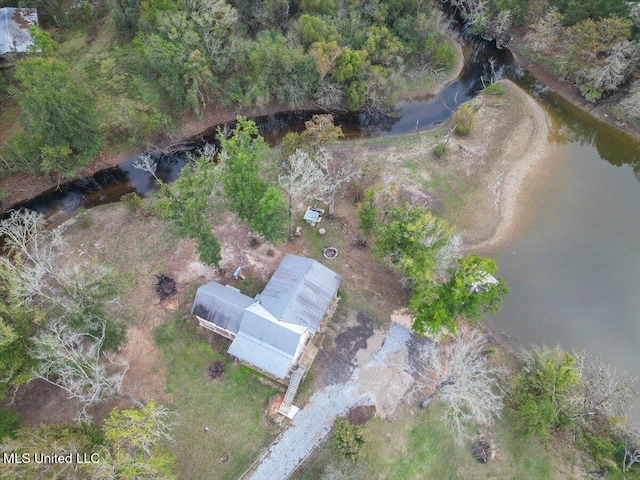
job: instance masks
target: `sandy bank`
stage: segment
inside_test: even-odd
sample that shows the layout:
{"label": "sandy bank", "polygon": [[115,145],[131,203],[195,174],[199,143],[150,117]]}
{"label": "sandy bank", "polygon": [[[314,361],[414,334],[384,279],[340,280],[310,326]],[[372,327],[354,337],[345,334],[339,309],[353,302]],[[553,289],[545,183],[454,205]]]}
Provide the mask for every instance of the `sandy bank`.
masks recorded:
{"label": "sandy bank", "polygon": [[509,93],[515,97],[512,101],[519,111],[518,122],[512,129],[501,131],[500,123],[496,124],[498,130],[491,133],[504,136],[502,148],[493,148],[489,150],[497,155],[493,169],[493,182],[491,192],[497,212],[497,219],[488,236],[476,238],[466,247],[466,251],[488,250],[496,247],[508,239],[514,232],[525,215],[521,206],[523,198],[526,193],[526,185],[530,175],[535,169],[544,167],[548,160],[550,120],[543,108],[530,96],[510,81],[504,80],[500,82],[507,86]]}

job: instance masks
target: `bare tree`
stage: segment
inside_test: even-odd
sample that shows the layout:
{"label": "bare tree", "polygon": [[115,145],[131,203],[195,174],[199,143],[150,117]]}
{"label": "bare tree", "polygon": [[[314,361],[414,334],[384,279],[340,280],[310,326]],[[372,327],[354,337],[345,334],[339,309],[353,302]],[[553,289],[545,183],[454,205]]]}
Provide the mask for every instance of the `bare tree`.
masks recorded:
{"label": "bare tree", "polygon": [[530,31],[526,34],[525,39],[535,53],[546,50],[551,45],[555,44],[562,28],[562,15],[554,8],[549,11],[536,23],[532,27]]}
{"label": "bare tree", "polygon": [[499,50],[500,49],[509,42],[504,42],[506,35],[511,27],[512,23],[512,15],[510,10],[501,10],[496,17],[483,17],[482,25],[483,29],[483,36],[490,40],[495,40],[496,46]]}
{"label": "bare tree", "polygon": [[318,197],[329,204],[329,215],[333,215],[335,206],[335,196],[340,187],[355,177],[359,176],[361,172],[361,167],[359,162],[353,158],[344,158],[338,159],[333,157],[323,150],[321,150],[315,155],[315,159],[324,174],[323,183]]}
{"label": "bare tree", "polygon": [[319,190],[320,186],[324,183],[325,175],[318,164],[308,152],[298,149],[294,153],[287,158],[285,173],[280,175],[278,179],[281,187],[287,192],[289,199],[289,207],[290,227],[293,208],[297,201],[311,196]]}
{"label": "bare tree", "polygon": [[602,64],[594,67],[587,73],[587,77],[591,80],[593,86],[604,91],[614,91],[627,79],[629,75],[636,66],[640,52],[639,44],[628,41],[624,41],[615,45]]}
{"label": "bare tree", "polygon": [[57,319],[49,323],[45,331],[35,338],[32,356],[39,361],[32,377],[42,379],[65,390],[70,398],[74,398],[83,405],[77,416],[77,420],[86,420],[90,418],[87,410],[91,405],[117,395],[120,391],[123,379],[128,369],[128,363],[124,361],[117,361],[114,355],[104,353],[102,348],[105,338],[106,325],[103,321],[100,335],[94,335],[72,328],[63,320]]}
{"label": "bare tree", "polygon": [[138,169],[152,174],[156,181],[160,181],[156,174],[158,164],[159,160],[157,157],[153,157],[150,153],[146,152],[133,162],[133,166]]}
{"label": "bare tree", "polygon": [[576,354],[577,366],[582,372],[582,384],[579,388],[580,392],[575,397],[575,404],[572,410],[576,412],[574,418],[587,422],[596,417],[604,419],[616,416],[624,416],[625,412],[632,408],[630,400],[637,393],[634,388],[635,379],[625,372],[618,373],[616,369],[610,365],[605,363],[602,358],[586,353]]}
{"label": "bare tree", "polygon": [[625,439],[625,454],[623,460],[623,472],[628,472],[633,465],[637,463],[640,464],[640,445],[638,441],[638,435],[632,432],[628,432]]}
{"label": "bare tree", "polygon": [[8,218],[0,221],[0,235],[4,240],[4,250],[10,255],[0,257],[0,261],[12,277],[11,285],[8,285],[12,296],[23,301],[31,301],[35,295],[50,289],[45,282],[48,278],[55,278],[57,273],[56,260],[63,252],[64,241],[63,233],[73,222],[68,222],[56,228],[47,230],[44,216],[37,212],[25,209],[11,211]]}
{"label": "bare tree", "polygon": [[346,96],[341,86],[334,82],[328,81],[325,79],[319,83],[313,98],[314,103],[324,110],[345,110],[342,106],[346,97]]}
{"label": "bare tree", "polygon": [[631,94],[624,99],[620,104],[623,116],[627,119],[634,121],[640,122],[640,81],[636,81],[633,86],[631,90]]}
{"label": "bare tree", "polygon": [[501,368],[491,365],[483,352],[486,342],[485,337],[475,329],[462,333],[450,342],[443,344],[429,343],[419,352],[416,367],[412,367],[411,371],[416,379],[416,384],[413,392],[428,390],[432,392],[421,403],[421,407],[426,407],[433,398],[438,397],[446,407],[444,418],[451,426],[457,441],[460,442],[467,436],[466,429],[469,423],[484,425],[491,425],[501,412],[503,395],[499,387],[499,378],[504,373]]}
{"label": "bare tree", "polygon": [[[100,265],[89,266],[76,264],[69,267],[60,266],[58,260],[65,252],[64,231],[72,222],[53,229],[46,229],[44,215],[28,210],[11,211],[8,219],[0,221],[0,234],[5,238],[5,248],[11,255],[0,257],[3,271],[7,273],[3,278],[12,298],[25,303],[38,304],[48,319],[42,332],[33,339],[32,357],[40,362],[32,374],[33,378],[41,378],[64,389],[70,397],[78,400],[84,405],[77,418],[87,418],[87,406],[118,393],[125,373],[128,367],[126,363],[115,361],[113,355],[103,351],[108,319],[100,314],[97,307],[104,298],[105,278],[110,271],[107,267]],[[120,372],[110,373],[117,366]]]}

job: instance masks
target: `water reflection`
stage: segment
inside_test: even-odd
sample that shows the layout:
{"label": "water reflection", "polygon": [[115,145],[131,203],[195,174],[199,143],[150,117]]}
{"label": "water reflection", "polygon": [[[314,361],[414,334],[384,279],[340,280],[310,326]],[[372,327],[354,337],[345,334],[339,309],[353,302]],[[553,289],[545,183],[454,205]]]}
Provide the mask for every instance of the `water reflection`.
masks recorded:
{"label": "water reflection", "polygon": [[549,140],[558,145],[576,143],[582,145],[591,145],[595,147],[601,159],[605,160],[611,164],[619,167],[625,165],[630,166],[636,178],[640,181],[640,141],[625,133],[597,119],[569,102],[549,88],[538,82],[521,68],[512,68],[505,72],[506,77],[512,79],[546,107],[552,118],[552,134]]}

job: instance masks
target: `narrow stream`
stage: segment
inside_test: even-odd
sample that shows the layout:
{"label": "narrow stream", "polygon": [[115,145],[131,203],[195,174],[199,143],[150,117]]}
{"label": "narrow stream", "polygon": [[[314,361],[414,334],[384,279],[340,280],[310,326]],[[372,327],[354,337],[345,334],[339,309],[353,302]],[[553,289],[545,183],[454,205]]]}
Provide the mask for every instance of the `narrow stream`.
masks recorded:
{"label": "narrow stream", "polygon": [[[491,43],[483,41],[466,41],[465,46],[465,65],[459,77],[444,88],[438,95],[399,102],[393,116],[386,118],[372,118],[363,114],[334,114],[336,123],[342,126],[346,139],[399,134],[415,131],[417,125],[420,130],[430,129],[449,118],[451,108],[475,96],[483,87],[480,78],[488,64],[488,57],[496,58],[496,74],[499,79],[504,69],[512,69],[513,60],[507,51],[497,51]],[[47,191],[42,194],[11,208],[27,207],[59,220],[81,208],[90,208],[101,204],[117,202],[123,194],[134,192],[145,195],[157,189],[156,181],[150,174],[137,169],[132,165],[140,157],[137,155],[126,160],[119,165],[99,172],[92,176],[70,182]],[[276,145],[287,132],[303,130],[306,121],[319,111],[289,111],[254,118],[261,134],[269,144]],[[176,179],[180,171],[187,161],[186,154],[171,156],[160,156],[157,174],[163,181],[170,182]],[[217,130],[230,124],[215,125],[186,142],[195,150],[204,142],[214,142]]]}

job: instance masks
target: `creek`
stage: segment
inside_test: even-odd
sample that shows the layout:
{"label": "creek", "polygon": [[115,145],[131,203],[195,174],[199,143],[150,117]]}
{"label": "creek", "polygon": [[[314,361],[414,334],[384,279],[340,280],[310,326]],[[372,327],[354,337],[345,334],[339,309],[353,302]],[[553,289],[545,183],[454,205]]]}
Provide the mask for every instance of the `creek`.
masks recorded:
{"label": "creek", "polygon": [[[381,120],[361,115],[336,115],[336,122],[343,126],[347,138],[389,135],[430,128],[447,119],[451,112],[446,108],[465,101],[482,89],[480,78],[492,56],[496,61],[496,77],[509,77],[541,103],[553,120],[553,145],[550,152],[552,159],[544,181],[533,189],[522,228],[504,245],[492,251],[482,252],[494,257],[511,290],[500,313],[486,320],[495,332],[504,332],[516,346],[527,346],[533,343],[591,350],[618,368],[640,377],[640,361],[637,353],[640,342],[640,163],[640,142],[592,118],[534,80],[514,63],[508,51],[496,51],[490,43],[465,39],[465,66],[459,78],[448,85],[436,96],[400,102],[393,117]],[[101,204],[118,201],[123,194],[134,191],[144,196],[157,188],[152,176],[133,167],[135,156],[120,165],[51,190],[20,205],[40,211],[58,221],[81,207],[88,208]],[[275,144],[287,131],[300,131],[315,112],[294,111],[254,118],[268,143]],[[168,182],[174,180],[186,162],[185,154],[160,158],[158,176]],[[218,125],[188,142],[194,149],[203,141],[212,141]],[[640,399],[635,399],[634,424],[640,424]]]}

